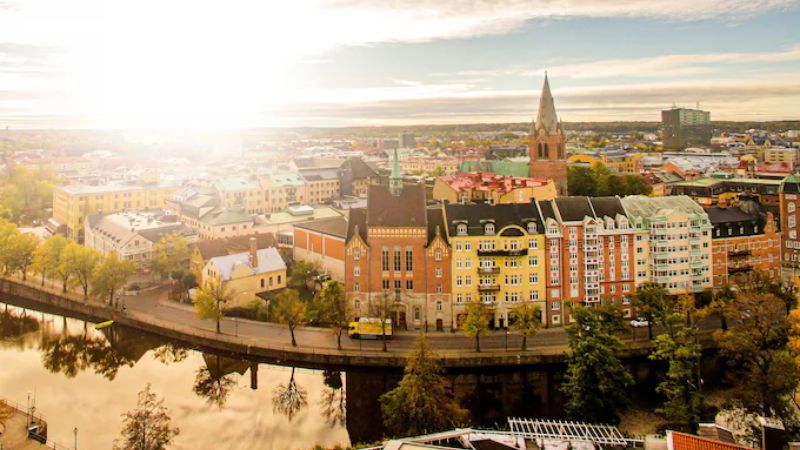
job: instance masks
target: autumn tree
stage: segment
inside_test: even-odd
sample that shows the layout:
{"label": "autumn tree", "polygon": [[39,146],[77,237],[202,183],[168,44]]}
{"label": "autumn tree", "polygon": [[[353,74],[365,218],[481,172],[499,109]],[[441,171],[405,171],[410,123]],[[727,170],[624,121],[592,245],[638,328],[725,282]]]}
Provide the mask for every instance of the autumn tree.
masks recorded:
{"label": "autumn tree", "polygon": [[437,354],[429,346],[424,334],[417,339],[414,351],[409,355],[402,379],[397,387],[381,396],[380,401],[384,423],[389,431],[397,436],[422,435],[444,430],[462,424],[467,418],[467,411],[461,408],[455,400]]}
{"label": "autumn tree", "polygon": [[711,302],[703,309],[702,314],[707,315],[713,313],[720,316],[722,330],[727,330],[728,328],[727,318],[730,314],[730,309],[735,299],[736,294],[731,285],[726,283],[722,286],[713,292]]}
{"label": "autumn tree", "polygon": [[489,333],[489,328],[489,314],[486,305],[479,301],[472,301],[466,307],[467,313],[462,326],[463,331],[466,336],[475,338],[476,352],[480,352],[480,337]]}
{"label": "autumn tree", "polygon": [[379,298],[371,298],[369,301],[369,314],[373,317],[380,319],[381,329],[382,352],[388,351],[387,344],[387,322],[389,321],[392,306],[389,301],[390,295],[389,291],[384,291]]}
{"label": "autumn tree", "polygon": [[132,261],[125,259],[120,259],[116,252],[112,251],[98,264],[93,269],[91,280],[91,287],[94,294],[100,299],[107,298],[110,306],[114,300],[115,294],[122,289],[136,270],[135,265]]}
{"label": "autumn tree", "polygon": [[55,275],[58,270],[62,253],[67,244],[67,240],[61,235],[55,234],[43,242],[34,252],[32,264],[33,271],[41,276],[41,285],[44,286],[45,280],[48,276]]}
{"label": "autumn tree", "polygon": [[9,238],[3,258],[8,271],[20,271],[23,280],[27,280],[27,272],[32,263],[35,250],[39,244],[39,239],[34,235],[27,233],[18,233]]}
{"label": "autumn tree", "polygon": [[276,296],[274,310],[276,322],[288,325],[290,333],[292,346],[297,346],[294,332],[296,327],[305,323],[306,307],[305,303],[300,299],[298,291],[294,289],[286,289]]}
{"label": "autumn tree", "polygon": [[202,286],[197,290],[194,302],[195,311],[197,317],[204,320],[209,319],[215,320],[217,333],[221,333],[221,327],[220,323],[224,316],[224,310],[228,303],[233,300],[233,295],[225,285],[212,279],[210,282]]}
{"label": "autumn tree", "polygon": [[628,389],[633,383],[633,378],[617,356],[623,345],[616,334],[623,326],[621,312],[613,305],[608,304],[589,309],[582,306],[574,306],[572,312],[574,323],[566,327],[569,344],[568,365],[561,391],[567,398],[565,408],[568,413],[589,422],[618,422],[620,411],[628,406],[630,401]]}
{"label": "autumn tree", "polygon": [[305,291],[313,289],[316,278],[321,272],[321,269],[318,263],[311,261],[298,260],[292,265],[287,282],[288,287],[298,290],[303,290]]}
{"label": "autumn tree", "polygon": [[720,353],[725,356],[739,378],[746,381],[740,384],[737,390],[737,399],[747,411],[762,415],[779,417],[787,424],[796,423],[791,395],[798,386],[798,373],[787,345],[789,339],[790,325],[784,314],[785,303],[773,294],[749,292],[736,296],[728,317],[731,326],[727,331],[719,330],[715,332],[714,337],[718,344]]}
{"label": "autumn tree", "polygon": [[62,264],[66,264],[66,269],[72,274],[74,282],[82,288],[84,299],[88,298],[90,283],[94,269],[103,257],[97,250],[71,242],[64,249],[62,253]]}
{"label": "autumn tree", "polygon": [[527,350],[527,338],[537,334],[542,325],[541,316],[541,308],[537,305],[527,302],[523,302],[512,309],[510,317],[511,321],[510,329],[518,333],[522,336],[522,351]]}
{"label": "autumn tree", "polygon": [[174,272],[184,272],[185,261],[189,258],[189,250],[187,238],[178,232],[172,232],[164,235],[153,245],[151,263],[151,267],[153,271],[161,276],[162,280],[169,276]]}
{"label": "autumn tree", "polygon": [[10,247],[14,237],[19,234],[19,232],[16,225],[3,219],[0,219],[0,263],[3,267],[3,272],[6,276],[9,273],[8,254]]}
{"label": "autumn tree", "polygon": [[284,385],[282,384],[275,387],[272,399],[273,411],[281,414],[287,417],[290,422],[299,411],[307,405],[307,391],[296,383],[295,376],[295,368],[292,366],[289,382]]}
{"label": "autumn tree", "polygon": [[316,302],[320,311],[323,322],[329,326],[337,339],[337,349],[342,350],[341,339],[342,333],[349,327],[349,320],[352,315],[345,294],[344,289],[341,283],[335,280],[328,281],[317,295]]}
{"label": "autumn tree", "polygon": [[632,303],[638,315],[648,321],[648,336],[651,341],[653,338],[653,333],[652,328],[655,321],[669,308],[670,296],[668,291],[662,286],[656,283],[650,282],[646,282],[637,288],[633,296]]}
{"label": "autumn tree", "polygon": [[164,400],[158,398],[156,394],[151,391],[151,386],[149,382],[144,389],[138,393],[138,400],[136,408],[123,414],[123,427],[120,437],[114,441],[114,450],[165,450],[180,432],[177,427],[172,427],[169,411],[163,404]]}

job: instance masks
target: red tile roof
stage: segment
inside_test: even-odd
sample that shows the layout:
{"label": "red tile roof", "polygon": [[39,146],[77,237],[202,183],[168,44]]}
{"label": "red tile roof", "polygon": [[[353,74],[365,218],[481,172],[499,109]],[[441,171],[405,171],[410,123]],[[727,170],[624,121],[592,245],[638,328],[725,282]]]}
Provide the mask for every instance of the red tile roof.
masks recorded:
{"label": "red tile roof", "polygon": [[438,178],[458,192],[468,189],[476,191],[490,191],[495,190],[501,193],[506,193],[516,188],[525,187],[537,187],[547,185],[550,180],[543,177],[518,177],[498,175],[491,172],[473,172],[469,173],[461,173],[454,175],[443,176]]}
{"label": "red tile roof", "polygon": [[733,450],[750,449],[748,447],[688,434],[672,431],[668,431],[668,450]]}

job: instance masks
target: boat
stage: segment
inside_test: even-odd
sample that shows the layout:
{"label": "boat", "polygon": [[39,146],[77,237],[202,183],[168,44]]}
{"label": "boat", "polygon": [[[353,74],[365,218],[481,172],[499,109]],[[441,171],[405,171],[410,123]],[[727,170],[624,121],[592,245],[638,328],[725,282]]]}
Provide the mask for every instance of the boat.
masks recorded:
{"label": "boat", "polygon": [[106,328],[112,325],[114,322],[113,320],[109,320],[107,321],[95,324],[94,328],[99,330],[100,329]]}

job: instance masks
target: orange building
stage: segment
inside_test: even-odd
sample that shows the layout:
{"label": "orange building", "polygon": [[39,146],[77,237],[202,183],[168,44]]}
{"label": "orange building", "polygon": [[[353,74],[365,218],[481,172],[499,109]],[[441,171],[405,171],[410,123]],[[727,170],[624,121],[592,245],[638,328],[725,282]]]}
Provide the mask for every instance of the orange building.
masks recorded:
{"label": "orange building", "polygon": [[751,198],[747,197],[736,205],[725,207],[716,206],[706,210],[713,227],[712,244],[713,287],[718,288],[726,284],[735,284],[747,281],[755,273],[759,272],[770,278],[780,277],[780,237],[775,219],[772,213],[764,211],[760,204]]}
{"label": "orange building", "polygon": [[322,268],[335,279],[343,282],[345,278],[344,246],[347,230],[347,220],[343,217],[335,217],[295,224],[293,228],[293,256],[294,260],[310,261],[319,263]]}

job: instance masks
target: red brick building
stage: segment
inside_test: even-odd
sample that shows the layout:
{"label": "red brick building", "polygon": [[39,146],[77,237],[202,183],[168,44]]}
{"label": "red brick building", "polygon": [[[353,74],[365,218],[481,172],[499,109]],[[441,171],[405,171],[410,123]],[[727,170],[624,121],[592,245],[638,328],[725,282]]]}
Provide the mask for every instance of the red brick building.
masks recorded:
{"label": "red brick building", "polygon": [[374,317],[376,306],[387,296],[394,325],[400,329],[423,328],[443,329],[451,324],[449,267],[450,253],[446,240],[440,208],[427,210],[425,200],[425,188],[421,185],[401,185],[396,157],[389,185],[372,185],[368,187],[367,209],[351,209],[345,246],[345,289],[356,317]]}

